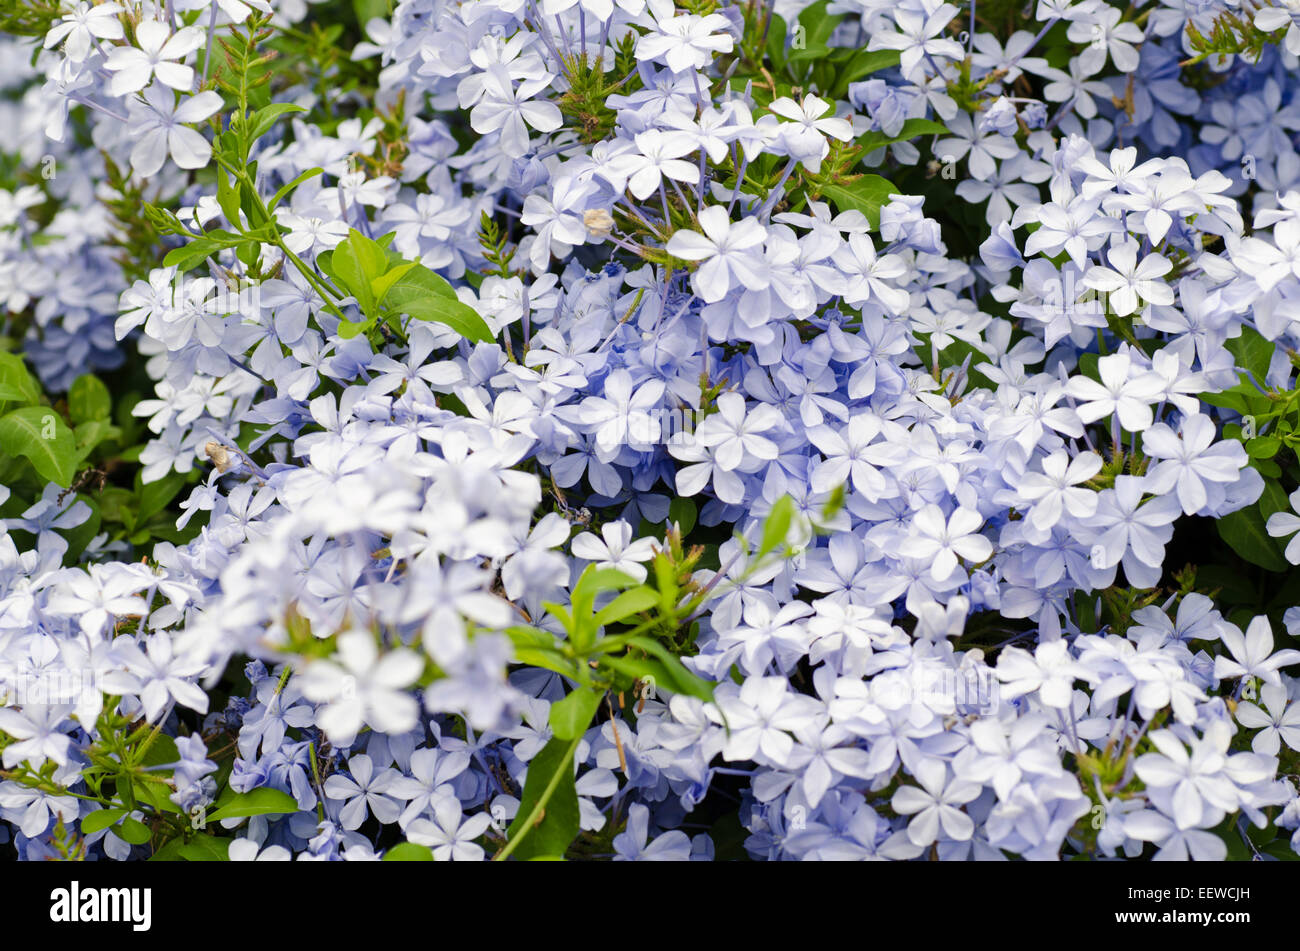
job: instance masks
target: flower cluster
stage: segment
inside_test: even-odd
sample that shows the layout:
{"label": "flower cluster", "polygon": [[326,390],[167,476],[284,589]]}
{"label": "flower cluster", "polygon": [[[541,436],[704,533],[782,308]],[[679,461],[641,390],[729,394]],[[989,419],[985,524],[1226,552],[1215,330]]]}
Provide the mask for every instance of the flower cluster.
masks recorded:
{"label": "flower cluster", "polygon": [[[852,0],[402,0],[366,23],[336,0],[78,0],[12,20],[4,108],[22,143],[0,168],[0,292],[14,355],[0,351],[0,824],[19,857],[349,860],[553,856],[647,860],[1296,857],[1300,825],[1300,603],[1278,577],[1300,560],[1300,22],[1293,6],[1040,0],[1034,5]],[[721,853],[719,828],[746,829],[738,854]]]}

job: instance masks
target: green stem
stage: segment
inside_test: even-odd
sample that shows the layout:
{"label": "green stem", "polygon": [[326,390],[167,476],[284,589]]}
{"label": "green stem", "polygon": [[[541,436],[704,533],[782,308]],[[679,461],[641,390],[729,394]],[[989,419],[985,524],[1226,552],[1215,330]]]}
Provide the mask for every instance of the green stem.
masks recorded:
{"label": "green stem", "polygon": [[323,822],[325,818],[323,808],[323,801],[324,795],[319,773],[316,754],[314,746],[314,741],[309,741],[309,753],[314,781],[316,785],[318,797],[317,808],[318,820]]}
{"label": "green stem", "polygon": [[521,825],[519,833],[507,843],[503,850],[494,857],[494,861],[502,861],[510,856],[541,819],[546,805],[563,777],[562,769],[567,768],[572,770],[574,755],[586,731],[580,731],[576,737],[569,742],[562,760],[562,767],[553,774]]}

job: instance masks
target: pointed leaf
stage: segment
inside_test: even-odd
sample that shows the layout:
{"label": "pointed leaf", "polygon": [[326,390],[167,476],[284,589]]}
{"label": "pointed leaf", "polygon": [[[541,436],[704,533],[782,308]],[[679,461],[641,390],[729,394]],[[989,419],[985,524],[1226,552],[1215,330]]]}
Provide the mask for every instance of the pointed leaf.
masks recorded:
{"label": "pointed leaf", "polygon": [[49,407],[31,406],[15,410],[0,419],[0,454],[27,458],[41,477],[65,488],[71,484],[78,457],[76,442],[72,432],[57,413]]}
{"label": "pointed leaf", "polygon": [[268,814],[290,814],[298,812],[299,808],[295,799],[282,791],[267,787],[260,787],[245,793],[228,793],[217,802],[215,810],[207,817],[210,822],[228,818],[244,817]]}
{"label": "pointed leaf", "polygon": [[881,207],[889,202],[891,194],[900,194],[899,189],[887,180],[877,175],[868,174],[846,185],[828,185],[820,186],[820,194],[831,201],[840,212],[855,209],[862,212],[867,218],[873,229],[879,227],[879,213]]}
{"label": "pointed leaf", "polygon": [[507,846],[501,857],[513,854],[522,859],[551,855],[562,855],[578,834],[580,826],[580,814],[574,779],[574,758],[580,739],[564,740],[553,737],[529,764],[523,796],[515,819],[507,831]]}
{"label": "pointed leaf", "polygon": [[586,687],[579,687],[550,707],[549,722],[555,736],[563,740],[571,740],[582,736],[590,725],[604,695],[603,692]]}
{"label": "pointed leaf", "polygon": [[434,857],[432,851],[429,847],[409,842],[403,842],[387,850],[383,856],[382,861],[433,861]]}

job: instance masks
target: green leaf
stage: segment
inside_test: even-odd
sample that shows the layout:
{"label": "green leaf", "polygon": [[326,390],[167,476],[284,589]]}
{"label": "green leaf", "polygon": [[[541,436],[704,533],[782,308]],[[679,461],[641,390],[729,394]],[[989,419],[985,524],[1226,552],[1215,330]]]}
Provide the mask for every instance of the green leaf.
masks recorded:
{"label": "green leaf", "polygon": [[659,593],[644,585],[624,592],[595,614],[594,621],[596,625],[601,626],[617,623],[633,615],[648,611],[658,605],[660,598]]}
{"label": "green leaf", "polygon": [[240,228],[242,221],[240,214],[241,186],[239,182],[231,182],[228,172],[223,168],[218,167],[217,172],[217,202],[228,222],[235,228]]}
{"label": "green leaf", "polygon": [[1245,445],[1247,455],[1254,459],[1271,459],[1276,455],[1281,445],[1281,439],[1276,436],[1258,436],[1247,441]]}
{"label": "green leaf", "polygon": [[210,822],[228,818],[244,817],[268,814],[290,814],[298,812],[299,808],[294,798],[283,792],[269,787],[261,787],[245,793],[229,793],[217,801],[215,810],[207,817]]}
{"label": "green leaf", "polygon": [[339,336],[345,339],[350,339],[355,337],[362,333],[372,325],[373,321],[363,321],[359,322],[347,321],[341,321],[338,328]]}
{"label": "green leaf", "polygon": [[674,692],[683,693],[705,701],[713,701],[713,686],[687,669],[681,662],[679,658],[661,644],[651,638],[636,635],[628,637],[626,642],[659,659],[668,671],[669,679],[662,684]]}
{"label": "green leaf", "polygon": [[371,290],[371,281],[383,273],[388,263],[384,249],[352,228],[348,237],[335,248],[329,260],[329,266],[334,277],[358,302],[363,312],[368,316],[374,316],[376,301]]}
{"label": "green leaf", "polygon": [[76,443],[72,432],[57,413],[49,407],[31,406],[15,410],[0,419],[0,454],[26,457],[41,477],[66,488],[71,484],[78,459]]}
{"label": "green leaf", "polygon": [[571,679],[581,681],[582,677],[581,671],[573,661],[563,655],[556,647],[556,638],[552,633],[535,628],[523,626],[510,627],[506,632],[514,645],[515,659],[520,663],[555,671]]}
{"label": "green leaf", "polygon": [[41,396],[41,390],[35,379],[27,369],[22,358],[15,354],[0,351],[0,401],[16,401],[26,404],[39,403]]}
{"label": "green leaf", "polygon": [[669,507],[669,519],[678,525],[683,536],[687,536],[697,523],[697,511],[694,502],[689,499],[679,497],[672,500]]}
{"label": "green leaf", "polygon": [[257,267],[261,252],[261,246],[259,242],[254,240],[251,240],[239,243],[236,247],[236,255],[238,260],[251,270]]}
{"label": "green leaf", "polygon": [[838,211],[857,210],[864,214],[873,229],[878,228],[880,208],[889,202],[891,194],[900,194],[899,189],[887,180],[877,175],[867,174],[847,185],[820,185],[820,194],[834,203]]}
{"label": "green leaf", "polygon": [[598,593],[614,590],[624,590],[637,585],[637,581],[623,572],[613,568],[597,568],[593,563],[585,569],[574,588],[570,599],[576,613],[580,603],[591,604]]}
{"label": "green leaf", "polygon": [[1225,346],[1236,358],[1236,367],[1249,371],[1262,387],[1277,345],[1266,339],[1252,328],[1243,325],[1240,336],[1226,341]]}
{"label": "green leaf", "polygon": [[564,624],[574,649],[584,653],[593,643],[600,622],[594,617],[594,603],[597,595],[610,590],[620,590],[636,586],[637,582],[626,574],[615,569],[598,569],[593,563],[586,568],[573,588],[570,598],[572,613],[571,617],[561,606],[548,604],[544,606]]}
{"label": "green leaf", "polygon": [[1242,558],[1271,571],[1288,571],[1288,563],[1283,556],[1275,539],[1268,535],[1265,526],[1266,519],[1258,505],[1253,505],[1214,520],[1219,536]]}
{"label": "green leaf", "polygon": [[148,861],[180,861],[184,858],[181,854],[181,849],[185,844],[182,839],[177,838],[171,840],[156,851],[149,857]]}
{"label": "green leaf", "polygon": [[273,103],[250,115],[248,121],[248,141],[250,145],[268,131],[281,116],[290,113],[299,113],[307,111],[304,107],[290,103]]}
{"label": "green leaf", "polygon": [[132,786],[137,802],[143,805],[151,806],[158,813],[166,812],[180,815],[184,811],[169,799],[169,788],[161,784],[149,781],[135,781]]}
{"label": "green leaf", "polygon": [[165,476],[150,483],[143,483],[141,473],[137,473],[136,484],[136,497],[138,501],[135,513],[136,524],[141,524],[151,517],[164,509],[186,484],[185,476],[170,470]]}
{"label": "green leaf", "polygon": [[437,273],[418,264],[405,272],[386,290],[382,300],[384,306],[396,312],[409,314],[412,318],[441,322],[473,342],[490,342],[494,339],[491,328],[473,308],[460,301],[451,285]]}
{"label": "green leaf", "polygon": [[179,273],[184,273],[196,267],[211,254],[223,246],[209,239],[199,238],[168,252],[163,259],[163,267],[176,267]]}
{"label": "green leaf", "polygon": [[583,680],[583,672],[575,663],[556,650],[552,649],[524,648],[515,648],[515,660],[524,665],[543,668],[580,682]]}
{"label": "green leaf", "polygon": [[156,736],[143,757],[139,760],[140,764],[150,766],[159,766],[177,763],[180,758],[175,739],[165,734],[160,733]]}
{"label": "green leaf", "polygon": [[818,0],[818,2],[805,7],[798,17],[798,23],[801,29],[796,32],[794,42],[801,42],[801,48],[793,48],[793,43],[788,59],[791,63],[825,58],[828,52],[828,42],[842,17],[827,15],[827,0]]}
{"label": "green leaf", "polygon": [[[191,861],[229,861],[228,849],[230,840],[208,835],[199,835],[179,846],[177,852],[181,858]],[[155,859],[159,858],[159,854],[154,855]]]}
{"label": "green leaf", "polygon": [[891,136],[881,131],[870,131],[858,138],[857,143],[869,152],[887,145],[916,138],[925,135],[940,135],[949,134],[950,130],[942,124],[928,119],[915,118],[906,120],[898,134]]}
{"label": "green leaf", "polygon": [[111,419],[112,401],[108,390],[103,382],[93,375],[87,374],[79,377],[74,381],[69,389],[67,399],[69,416],[74,424],[100,420],[107,420]]}
{"label": "green leaf", "polygon": [[792,498],[786,494],[776,501],[764,522],[759,549],[755,559],[761,558],[784,543],[790,529],[795,512],[795,504]]}
{"label": "green leaf", "polygon": [[410,261],[392,267],[385,273],[371,281],[371,289],[376,301],[382,304],[389,291],[396,282],[413,268],[421,266],[416,262]]}
{"label": "green leaf", "polygon": [[523,796],[515,819],[507,831],[507,845],[500,858],[513,854],[522,859],[551,855],[563,855],[578,834],[580,826],[579,806],[574,781],[574,756],[581,738],[566,740],[553,737],[529,764]]}
{"label": "green leaf", "polygon": [[1300,857],[1290,845],[1288,837],[1278,837],[1261,847],[1261,851],[1281,861],[1300,861]]}
{"label": "green leaf", "polygon": [[98,445],[121,434],[119,429],[104,420],[90,420],[77,426],[73,432],[75,445],[77,450],[76,466],[88,458]]}
{"label": "green leaf", "polygon": [[550,709],[549,722],[555,736],[563,740],[572,740],[581,737],[589,727],[603,697],[603,692],[586,687],[578,687],[561,700],[553,704]]}
{"label": "green leaf", "polygon": [[187,244],[168,252],[162,261],[165,267],[175,266],[180,274],[199,266],[210,256],[224,249],[236,246],[250,238],[219,229],[214,230],[194,239]]}
{"label": "green leaf", "polygon": [[1290,504],[1286,492],[1275,479],[1268,479],[1257,503],[1261,516],[1265,519],[1278,511],[1290,511]]}
{"label": "green leaf", "polygon": [[554,646],[555,642],[554,635],[547,631],[532,627],[519,625],[506,629],[507,634],[516,648],[549,648]]}
{"label": "green leaf", "polygon": [[1281,468],[1274,459],[1252,459],[1249,464],[1267,478],[1276,479],[1281,477],[1282,473]]}
{"label": "green leaf", "polygon": [[460,301],[441,297],[433,297],[420,300],[414,300],[393,309],[407,314],[416,319],[441,323],[455,331],[470,341],[489,343],[494,339],[490,327],[474,309]]}
{"label": "green leaf", "polygon": [[[268,218],[259,199],[259,194],[254,188],[242,187],[239,191],[239,207],[248,223],[255,228],[265,226],[268,222]],[[249,179],[256,183],[256,162],[249,165]],[[248,266],[254,267],[261,247],[255,243],[256,250],[251,253],[253,263]],[[246,245],[239,245],[240,259],[246,261],[244,249]]]}
{"label": "green leaf", "polygon": [[766,41],[766,51],[776,70],[782,69],[786,62],[785,46],[788,33],[785,21],[781,16],[773,14],[769,23]]}
{"label": "green leaf", "polygon": [[846,66],[836,72],[837,82],[834,90],[835,98],[844,98],[847,94],[849,85],[870,74],[899,65],[900,59],[900,52],[896,50],[884,50],[870,51],[863,48],[855,54]]}
{"label": "green leaf", "polygon": [[390,265],[389,257],[384,245],[364,235],[355,229],[350,229],[346,244],[356,259],[362,275],[370,281],[386,272]]}
{"label": "green leaf", "polygon": [[434,857],[432,851],[429,847],[409,842],[403,842],[387,850],[381,861],[433,861]]}
{"label": "green leaf", "polygon": [[325,250],[316,254],[315,258],[315,262],[320,271],[334,282],[338,283],[338,276],[334,273],[332,265],[333,250]]}
{"label": "green leaf", "polygon": [[21,391],[9,384],[0,382],[0,404],[7,401],[24,403],[28,402]]}
{"label": "green leaf", "polygon": [[388,0],[352,0],[353,10],[357,20],[357,24],[364,30],[369,20],[377,18],[386,19],[390,16],[392,8]]}
{"label": "green leaf", "polygon": [[[117,486],[108,486],[98,495],[103,517],[106,521],[128,524],[128,520],[134,518],[135,494],[128,490]],[[135,524],[131,520],[130,525]]]}
{"label": "green leaf", "polygon": [[113,825],[116,821],[127,813],[126,808],[110,808],[93,812],[81,820],[81,833],[87,836]]}
{"label": "green leaf", "polygon": [[661,686],[675,693],[684,692],[678,689],[676,676],[661,661],[651,658],[625,656],[621,657],[605,656],[600,658],[600,664],[633,681],[649,679],[656,687]]}
{"label": "green leaf", "polygon": [[303,172],[297,176],[278,190],[267,205],[268,211],[274,211],[277,205],[302,183],[318,175],[323,174],[323,168],[315,167]]}
{"label": "green leaf", "polygon": [[113,831],[118,837],[133,845],[141,845],[146,843],[151,839],[152,834],[147,826],[134,818],[126,817]]}
{"label": "green leaf", "polygon": [[1236,387],[1232,389],[1217,393],[1203,393],[1199,395],[1199,399],[1206,404],[1217,407],[1230,409],[1241,414],[1249,414],[1250,408],[1246,400]]}

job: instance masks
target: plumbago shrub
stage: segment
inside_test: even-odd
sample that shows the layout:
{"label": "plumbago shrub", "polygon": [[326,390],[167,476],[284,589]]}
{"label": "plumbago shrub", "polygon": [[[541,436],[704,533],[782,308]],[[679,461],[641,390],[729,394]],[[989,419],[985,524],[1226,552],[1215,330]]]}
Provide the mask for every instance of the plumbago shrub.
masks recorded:
{"label": "plumbago shrub", "polygon": [[24,860],[933,859],[1296,859],[1300,845],[1300,436],[1300,10],[1293,2],[817,0],[285,0],[0,0],[0,305],[0,848]]}

